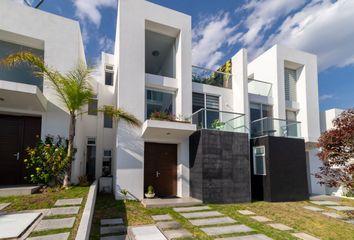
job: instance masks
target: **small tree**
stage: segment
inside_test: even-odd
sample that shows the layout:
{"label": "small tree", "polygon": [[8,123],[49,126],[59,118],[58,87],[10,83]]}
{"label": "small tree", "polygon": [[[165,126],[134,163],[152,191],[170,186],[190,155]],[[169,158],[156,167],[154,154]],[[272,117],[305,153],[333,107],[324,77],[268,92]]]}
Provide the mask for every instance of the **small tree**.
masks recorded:
{"label": "small tree", "polygon": [[319,139],[318,148],[319,146],[320,151],[318,155],[323,164],[315,175],[315,177],[319,179],[319,183],[331,187],[336,187],[343,186],[349,193],[354,193],[354,109],[349,109],[349,110],[342,112],[333,122],[334,127],[331,129],[323,133]]}
{"label": "small tree", "polygon": [[[74,155],[74,141],[76,130],[76,124],[77,116],[83,113],[82,108],[91,100],[94,95],[90,82],[92,73],[92,69],[88,68],[82,63],[78,64],[74,69],[64,74],[60,73],[59,71],[47,66],[42,58],[27,51],[11,54],[0,60],[0,65],[3,65],[12,67],[22,63],[28,63],[33,69],[33,73],[36,75],[42,76],[49,81],[69,114],[70,120],[68,138],[68,143],[67,158],[68,162],[63,183],[64,188],[70,186],[71,165]],[[123,120],[133,126],[140,126],[141,124],[139,120],[133,115],[119,108],[109,107],[106,106],[96,110],[111,116],[118,121]]]}

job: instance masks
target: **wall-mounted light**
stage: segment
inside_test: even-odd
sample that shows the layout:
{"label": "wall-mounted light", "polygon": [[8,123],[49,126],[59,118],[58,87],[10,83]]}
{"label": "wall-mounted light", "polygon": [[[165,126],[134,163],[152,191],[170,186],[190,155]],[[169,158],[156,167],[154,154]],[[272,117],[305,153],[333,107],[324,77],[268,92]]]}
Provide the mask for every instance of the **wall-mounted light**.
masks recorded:
{"label": "wall-mounted light", "polygon": [[157,50],[154,50],[152,53],[152,54],[154,57],[158,57],[160,54],[161,53]]}

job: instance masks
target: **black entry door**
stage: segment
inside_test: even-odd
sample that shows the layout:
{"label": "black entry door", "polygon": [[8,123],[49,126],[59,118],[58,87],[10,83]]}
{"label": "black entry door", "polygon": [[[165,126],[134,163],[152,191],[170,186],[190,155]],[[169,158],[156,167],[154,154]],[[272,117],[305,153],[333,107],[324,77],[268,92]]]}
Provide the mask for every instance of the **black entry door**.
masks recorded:
{"label": "black entry door", "polygon": [[36,117],[22,117],[14,116],[0,115],[0,185],[16,185],[26,183],[25,178],[27,175],[26,169],[23,161],[26,156],[26,148],[35,146],[36,142],[39,140],[41,127],[41,119]]}
{"label": "black entry door", "polygon": [[177,195],[177,144],[145,143],[144,160],[144,188],[146,192],[149,185],[153,186],[157,197],[173,197]]}

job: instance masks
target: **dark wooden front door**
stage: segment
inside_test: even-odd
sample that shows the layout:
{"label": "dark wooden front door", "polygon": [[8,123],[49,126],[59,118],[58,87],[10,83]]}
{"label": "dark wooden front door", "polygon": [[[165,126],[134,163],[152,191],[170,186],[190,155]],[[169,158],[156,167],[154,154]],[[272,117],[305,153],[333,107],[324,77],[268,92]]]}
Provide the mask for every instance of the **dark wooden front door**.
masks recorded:
{"label": "dark wooden front door", "polygon": [[22,117],[14,116],[0,115],[0,185],[13,185],[25,183],[26,169],[23,162],[26,154],[26,148],[34,146],[40,137],[41,125],[41,118],[33,117]]}
{"label": "dark wooden front door", "polygon": [[175,144],[146,143],[145,142],[144,161],[144,189],[146,193],[149,185],[153,185],[157,197],[173,197],[177,195],[177,145]]}

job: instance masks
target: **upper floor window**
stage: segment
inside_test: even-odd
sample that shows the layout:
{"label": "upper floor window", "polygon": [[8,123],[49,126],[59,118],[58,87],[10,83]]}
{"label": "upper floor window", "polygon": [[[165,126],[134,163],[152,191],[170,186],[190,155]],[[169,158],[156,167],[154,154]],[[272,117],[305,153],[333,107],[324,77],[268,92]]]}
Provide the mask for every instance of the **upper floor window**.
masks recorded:
{"label": "upper floor window", "polygon": [[297,99],[296,95],[297,95],[296,87],[297,77],[296,70],[286,68],[284,69],[285,77],[284,75],[285,87],[285,99],[289,101],[296,101]]}
{"label": "upper floor window", "polygon": [[105,113],[104,116],[104,128],[113,128],[113,120],[112,116],[109,115]]}
{"label": "upper floor window", "polygon": [[250,118],[251,122],[255,121],[256,120],[268,117],[270,118],[274,116],[273,115],[272,106],[263,104],[255,103],[250,103]]}
{"label": "upper floor window", "polygon": [[95,98],[93,98],[89,101],[88,106],[88,115],[92,115],[97,116],[98,102],[98,100],[96,96]]}
{"label": "upper floor window", "polygon": [[113,66],[111,65],[106,65],[105,68],[105,85],[108,85],[113,86],[113,81],[114,73]]}
{"label": "upper floor window", "polygon": [[102,166],[102,176],[110,176],[111,174],[112,158],[112,150],[104,150]]}
{"label": "upper floor window", "polygon": [[175,94],[171,92],[159,90],[147,89],[146,92],[146,119],[150,118],[151,114],[155,112],[163,112],[167,114],[173,114],[174,112],[175,98]]}
{"label": "upper floor window", "polygon": [[196,93],[194,92],[192,96],[192,100],[193,112],[194,113],[201,109],[207,109],[204,111],[197,114],[201,114],[205,115],[200,118],[203,119],[205,129],[206,128],[211,128],[216,121],[220,119],[219,104],[220,99],[219,96],[212,95],[201,93]]}

